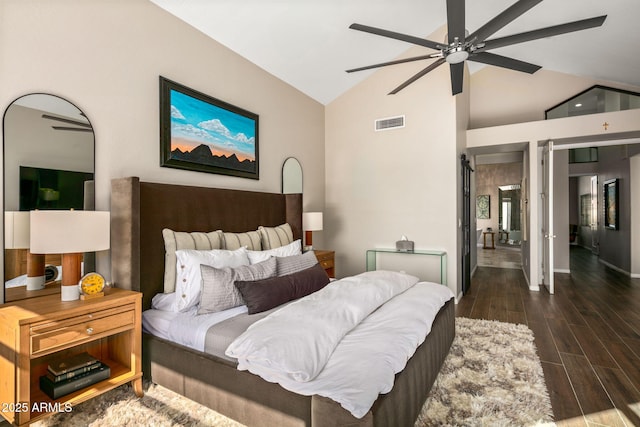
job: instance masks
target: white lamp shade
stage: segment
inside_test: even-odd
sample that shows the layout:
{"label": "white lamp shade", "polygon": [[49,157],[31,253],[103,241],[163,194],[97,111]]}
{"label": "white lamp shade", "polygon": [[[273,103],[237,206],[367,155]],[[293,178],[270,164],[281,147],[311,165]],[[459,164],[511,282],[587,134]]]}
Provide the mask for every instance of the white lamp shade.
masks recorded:
{"label": "white lamp shade", "polygon": [[63,253],[76,253],[100,251],[110,249],[110,213],[106,211],[44,210],[30,211],[30,252],[38,254]]}
{"label": "white lamp shade", "polygon": [[307,212],[303,214],[303,231],[321,231],[323,228],[323,212]]}
{"label": "white lamp shade", "polygon": [[30,213],[27,211],[13,211],[9,212],[5,212],[5,249],[24,249],[29,248],[30,240],[30,227],[29,223]]}

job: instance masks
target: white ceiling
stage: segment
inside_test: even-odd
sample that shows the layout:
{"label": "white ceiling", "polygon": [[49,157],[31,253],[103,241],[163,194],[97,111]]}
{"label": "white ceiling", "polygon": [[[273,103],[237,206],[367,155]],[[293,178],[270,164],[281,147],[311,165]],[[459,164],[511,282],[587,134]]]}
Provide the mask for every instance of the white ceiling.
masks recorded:
{"label": "white ceiling", "polygon": [[[353,22],[421,37],[428,36],[446,23],[446,0],[150,0],[156,4],[321,103],[327,104],[374,71],[347,74],[346,69],[392,60],[413,45],[403,42],[348,29]],[[601,27],[496,49],[491,52],[540,65],[546,69],[640,87],[640,0],[545,0],[495,34],[493,38],[607,14],[608,18]],[[466,28],[472,32],[511,5],[516,0],[474,0],[466,2]],[[390,83],[389,91],[403,82]],[[481,68],[470,63],[471,72]],[[425,54],[435,52],[423,47]],[[408,71],[407,79],[413,74]]]}

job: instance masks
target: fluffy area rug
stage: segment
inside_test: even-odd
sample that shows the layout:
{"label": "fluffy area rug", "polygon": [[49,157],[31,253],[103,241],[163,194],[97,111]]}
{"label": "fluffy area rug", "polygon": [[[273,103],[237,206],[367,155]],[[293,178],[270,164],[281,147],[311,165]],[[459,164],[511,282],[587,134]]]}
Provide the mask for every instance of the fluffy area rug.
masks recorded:
{"label": "fluffy area rug", "polygon": [[[456,336],[450,352],[417,421],[415,426],[531,426],[551,423],[552,411],[540,363],[533,341],[533,333],[525,326],[492,321],[456,318]],[[136,398],[130,386],[122,386],[73,408],[72,412],[58,414],[33,424],[34,427],[66,426],[153,426],[157,427],[196,426],[234,427],[241,425],[213,411],[155,384],[145,383],[145,396],[141,399]]]}

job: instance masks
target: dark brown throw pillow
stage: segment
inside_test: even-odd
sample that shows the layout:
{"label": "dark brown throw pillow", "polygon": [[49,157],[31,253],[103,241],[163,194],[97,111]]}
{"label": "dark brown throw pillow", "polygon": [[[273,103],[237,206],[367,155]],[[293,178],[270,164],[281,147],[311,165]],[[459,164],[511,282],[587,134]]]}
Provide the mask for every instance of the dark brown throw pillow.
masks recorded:
{"label": "dark brown throw pillow", "polygon": [[268,310],[290,301],[306,296],[321,289],[329,283],[329,279],[325,271],[319,263],[310,268],[284,276],[252,281],[235,281],[235,285],[247,305],[249,314],[253,314]]}

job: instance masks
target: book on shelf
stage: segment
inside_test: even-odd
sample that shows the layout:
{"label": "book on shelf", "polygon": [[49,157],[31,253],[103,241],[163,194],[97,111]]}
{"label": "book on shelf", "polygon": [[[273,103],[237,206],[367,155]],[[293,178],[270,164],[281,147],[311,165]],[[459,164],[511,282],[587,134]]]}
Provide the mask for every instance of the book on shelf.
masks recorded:
{"label": "book on shelf", "polygon": [[86,352],[84,352],[68,357],[59,358],[51,361],[48,366],[48,372],[55,376],[59,376],[97,363],[100,361]]}
{"label": "book on shelf", "polygon": [[98,362],[100,366],[87,372],[82,373],[68,379],[56,382],[52,381],[47,375],[40,376],[40,389],[52,399],[57,399],[65,395],[89,386],[106,379],[110,378],[110,370],[109,366],[101,362]]}
{"label": "book on shelf", "polygon": [[101,367],[101,362],[97,360],[93,363],[58,375],[54,375],[51,371],[47,370],[46,375],[50,380],[54,382],[58,382],[69,379],[75,377],[79,375]]}

